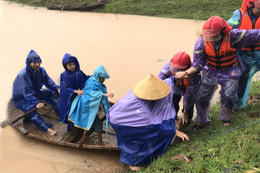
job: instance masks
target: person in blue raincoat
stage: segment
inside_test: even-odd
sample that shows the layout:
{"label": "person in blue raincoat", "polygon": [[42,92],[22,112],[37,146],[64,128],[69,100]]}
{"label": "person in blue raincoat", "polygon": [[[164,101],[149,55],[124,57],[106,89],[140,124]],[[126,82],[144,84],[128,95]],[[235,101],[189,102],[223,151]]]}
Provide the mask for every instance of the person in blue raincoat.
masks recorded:
{"label": "person in blue raincoat", "polygon": [[127,164],[132,171],[138,171],[140,167],[148,165],[164,153],[173,139],[175,135],[185,140],[189,140],[189,137],[175,128],[175,121],[176,113],[173,102],[174,88],[175,83],[174,81],[174,77],[167,78],[163,81],[151,74],[146,77],[142,80],[129,92],[112,106],[107,114],[107,117],[112,127],[116,133],[118,147],[121,151],[120,158],[120,162]]}
{"label": "person in blue raincoat", "polygon": [[[106,70],[103,65],[99,65],[94,71],[93,76],[89,78],[86,82],[83,91],[85,92],[80,96],[79,94],[72,103],[68,119],[77,127],[85,130],[83,136],[78,143],[80,145],[85,141],[86,137],[87,131],[89,131],[92,126],[94,127],[98,137],[98,145],[104,145],[102,139],[102,127],[103,127],[101,119],[98,117],[98,113],[100,104],[102,104],[105,114],[109,111],[110,105],[107,97],[112,97],[115,95],[112,93],[107,93],[107,87],[103,84],[105,80],[110,78]],[[108,121],[106,121],[106,131],[108,128]]]}
{"label": "person in blue raincoat", "polygon": [[[48,75],[44,68],[40,66],[42,61],[39,55],[33,50],[31,50],[28,55],[26,61],[26,67],[20,71],[14,81],[13,86],[12,95],[12,99],[14,102],[16,107],[20,109],[24,112],[27,112],[35,108],[41,108],[45,105],[39,101],[43,100],[52,105],[56,112],[59,113],[59,102],[56,96],[56,93],[59,93],[59,87],[55,83]],[[38,127],[42,130],[47,132],[48,134],[52,136],[56,134],[56,131],[51,129],[51,125],[46,123],[42,117],[35,111],[27,116],[30,121],[31,121]],[[43,85],[47,88],[42,90]]]}
{"label": "person in blue raincoat", "polygon": [[85,83],[90,76],[86,76],[84,72],[80,70],[80,66],[78,61],[77,58],[67,53],[66,53],[63,58],[62,63],[65,70],[65,71],[61,73],[60,78],[60,121],[65,123],[68,124],[68,131],[70,131],[73,126],[73,124],[67,119],[67,115],[69,111],[72,102],[77,95],[81,95],[85,92],[83,90]]}
{"label": "person in blue raincoat", "polygon": [[[244,72],[241,76],[239,81],[238,92],[238,97],[233,108],[233,112],[240,109],[244,108],[246,106],[246,102],[248,98],[253,75],[259,71],[260,71],[260,44],[259,42],[249,46],[245,46],[241,48],[238,52],[239,56],[241,56],[242,60],[246,67],[246,69]],[[236,28],[248,30],[253,29],[260,29],[260,0],[244,0],[241,6],[241,9],[234,11],[233,15],[232,16],[227,22],[231,27]]]}

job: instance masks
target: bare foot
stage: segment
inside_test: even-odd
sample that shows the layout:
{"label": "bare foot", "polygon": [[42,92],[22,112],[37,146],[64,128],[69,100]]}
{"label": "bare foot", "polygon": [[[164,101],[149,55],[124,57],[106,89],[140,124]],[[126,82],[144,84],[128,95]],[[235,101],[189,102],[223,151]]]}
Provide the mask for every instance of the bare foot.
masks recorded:
{"label": "bare foot", "polygon": [[57,131],[54,130],[50,128],[48,128],[47,131],[48,135],[52,136],[56,135]]}
{"label": "bare foot", "polygon": [[225,127],[229,127],[230,125],[230,123],[223,123],[224,128]]}
{"label": "bare foot", "polygon": [[139,171],[140,169],[141,168],[137,166],[133,166],[129,165],[129,168],[133,171]]}
{"label": "bare foot", "polygon": [[222,120],[222,123],[224,127],[226,127],[230,126],[231,121],[229,120]]}

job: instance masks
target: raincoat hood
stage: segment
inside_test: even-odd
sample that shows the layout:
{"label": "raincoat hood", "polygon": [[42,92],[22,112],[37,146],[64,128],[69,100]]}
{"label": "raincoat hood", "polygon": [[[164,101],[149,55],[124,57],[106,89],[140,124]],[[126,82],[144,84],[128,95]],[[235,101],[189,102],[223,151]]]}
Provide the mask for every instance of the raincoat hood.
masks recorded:
{"label": "raincoat hood", "polygon": [[66,71],[69,71],[66,66],[67,63],[71,62],[75,62],[76,67],[75,70],[75,71],[79,71],[80,70],[80,66],[78,62],[77,58],[68,53],[66,53],[63,58],[62,62],[63,66]]}
{"label": "raincoat hood", "polygon": [[39,55],[33,50],[32,50],[28,53],[26,61],[26,66],[29,67],[30,67],[29,64],[33,62],[33,63],[38,62],[42,62],[42,61]]}
{"label": "raincoat hood", "polygon": [[94,71],[93,76],[93,78],[97,81],[99,81],[99,78],[102,77],[106,79],[109,79],[110,77],[107,72],[103,65],[98,66]]}

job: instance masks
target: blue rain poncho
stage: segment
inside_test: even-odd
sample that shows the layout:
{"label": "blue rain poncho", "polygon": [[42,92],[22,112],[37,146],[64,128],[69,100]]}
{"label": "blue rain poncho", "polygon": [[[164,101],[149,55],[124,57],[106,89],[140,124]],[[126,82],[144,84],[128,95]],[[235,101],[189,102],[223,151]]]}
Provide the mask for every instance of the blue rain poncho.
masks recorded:
{"label": "blue rain poncho", "polygon": [[[75,90],[82,90],[84,87],[85,83],[90,76],[86,76],[84,72],[80,70],[80,66],[78,62],[77,58],[67,53],[66,53],[63,58],[62,63],[65,70],[65,71],[61,73],[60,78],[60,121],[63,122],[68,123],[67,120],[67,115],[69,111],[72,102],[77,95],[74,91]],[[76,67],[74,71],[73,72],[68,70],[66,66],[67,62],[68,64],[70,62],[75,62]]]}
{"label": "blue rain poncho", "polygon": [[[43,100],[51,104],[54,108],[56,112],[59,112],[59,103],[56,97],[56,93],[58,88],[59,88],[55,83],[48,75],[44,68],[41,67],[36,71],[29,66],[30,63],[35,62],[42,62],[38,54],[33,50],[31,50],[28,55],[26,61],[26,67],[20,71],[15,79],[13,84],[12,99],[17,107],[23,111],[23,112],[27,112],[31,110],[36,107],[40,100]],[[34,112],[30,114],[29,113],[28,118],[40,128],[45,131],[50,127],[45,122],[42,118],[37,112]],[[42,89],[43,85],[48,89]]]}
{"label": "blue rain poncho", "polygon": [[[89,78],[85,84],[84,89],[83,88],[84,94],[81,96],[76,96],[76,97],[72,103],[68,119],[73,122],[76,127],[81,128],[85,130],[90,130],[91,127],[97,115],[99,109],[100,103],[102,104],[105,114],[107,113],[110,107],[108,100],[108,98],[103,96],[103,95],[107,93],[107,89],[105,85],[100,82],[98,78],[103,77],[106,79],[110,78],[103,65],[99,65],[95,70],[93,76]],[[108,120],[106,123],[106,129],[108,129]]]}
{"label": "blue rain poncho", "polygon": [[175,134],[175,121],[176,113],[173,104],[174,85],[174,81],[173,77],[164,80],[172,89],[169,95],[161,99],[153,101],[145,100],[141,99],[137,97],[133,94],[132,90],[125,96],[115,103],[110,109],[107,116],[111,125],[116,133],[118,147],[121,151],[120,158],[120,162],[130,165],[135,166],[144,166],[150,164],[154,160],[163,154],[172,140]]}

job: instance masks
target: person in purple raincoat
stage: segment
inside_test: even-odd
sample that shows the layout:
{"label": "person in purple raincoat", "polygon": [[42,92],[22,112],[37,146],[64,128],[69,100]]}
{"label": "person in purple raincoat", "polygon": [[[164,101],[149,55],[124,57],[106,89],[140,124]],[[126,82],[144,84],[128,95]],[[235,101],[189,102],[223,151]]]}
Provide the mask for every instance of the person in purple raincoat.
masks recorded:
{"label": "person in purple raincoat", "polygon": [[85,83],[90,76],[86,76],[84,72],[80,70],[80,66],[78,61],[76,57],[73,56],[68,53],[66,53],[63,58],[62,63],[65,70],[65,71],[61,73],[60,78],[60,121],[65,123],[68,124],[68,129],[66,130],[70,131],[73,126],[73,123],[69,121],[67,115],[70,109],[71,104],[74,99],[77,95],[81,96],[84,92],[83,90]]}
{"label": "person in purple raincoat", "polygon": [[208,124],[209,118],[210,102],[217,88],[217,84],[221,84],[220,99],[221,108],[219,114],[219,118],[225,127],[230,125],[230,117],[234,103],[237,98],[238,80],[245,68],[240,58],[236,51],[243,46],[247,46],[251,44],[259,42],[260,38],[260,30],[247,30],[232,29],[225,20],[217,16],[212,16],[203,24],[202,34],[196,42],[194,49],[194,60],[191,68],[185,71],[176,73],[176,76],[182,78],[186,78],[190,75],[197,72],[202,71],[200,87],[198,91],[198,96],[196,101],[197,115],[195,119],[196,125],[194,126],[194,130],[198,130]]}
{"label": "person in purple raincoat", "polygon": [[[59,102],[56,96],[56,93],[59,93],[59,87],[55,83],[48,75],[44,68],[40,66],[42,61],[39,55],[33,50],[31,50],[28,55],[26,61],[26,68],[22,69],[15,79],[13,85],[12,99],[14,102],[16,107],[20,109],[24,112],[27,112],[35,108],[41,108],[45,105],[39,101],[43,100],[51,104],[58,114],[60,110],[59,106]],[[48,134],[52,136],[56,134],[55,130],[51,129],[51,125],[46,123],[39,113],[38,114],[35,110],[26,117],[42,130],[47,132]],[[42,89],[43,85],[46,86],[46,89]]]}
{"label": "person in purple raincoat", "polygon": [[[193,114],[193,110],[197,91],[199,87],[200,76],[199,73],[197,73],[189,77],[188,79],[175,79],[174,91],[175,90],[173,97],[173,101],[176,113],[178,116],[179,107],[179,103],[181,99],[182,95],[183,97],[183,108],[182,112],[183,112],[181,119],[182,120],[182,124],[190,124],[192,120]],[[178,71],[184,71],[188,69],[191,65],[191,60],[189,55],[185,52],[177,52],[173,57],[170,62],[167,63],[161,70],[158,76],[158,78],[162,79],[163,80],[170,77],[175,75]]]}
{"label": "person in purple raincoat", "polygon": [[168,78],[163,81],[153,75],[149,75],[141,81],[130,91],[122,98],[113,105],[109,110],[107,117],[112,127],[116,133],[118,147],[121,151],[120,157],[120,161],[130,166],[131,170],[135,171],[140,169],[140,167],[148,165],[154,160],[163,154],[171,142],[175,135],[182,138],[182,140],[189,140],[189,137],[185,134],[175,129],[175,121],[176,113],[173,105],[174,83],[174,77]]}

